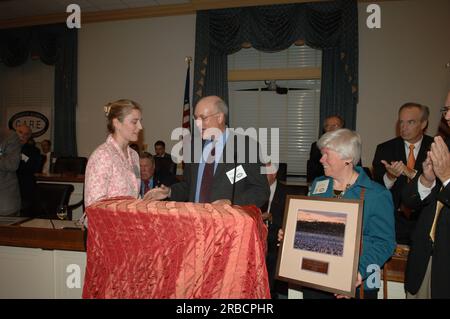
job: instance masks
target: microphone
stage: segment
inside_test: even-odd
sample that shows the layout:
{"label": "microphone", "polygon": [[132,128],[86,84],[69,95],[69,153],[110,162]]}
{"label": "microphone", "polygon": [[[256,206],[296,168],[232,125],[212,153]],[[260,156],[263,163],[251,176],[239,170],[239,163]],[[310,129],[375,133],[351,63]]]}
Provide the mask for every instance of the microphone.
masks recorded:
{"label": "microphone", "polygon": [[235,192],[236,176],[237,158],[237,136],[235,135],[233,135],[234,145],[234,175],[233,179],[232,196],[232,205],[234,205],[235,199]]}

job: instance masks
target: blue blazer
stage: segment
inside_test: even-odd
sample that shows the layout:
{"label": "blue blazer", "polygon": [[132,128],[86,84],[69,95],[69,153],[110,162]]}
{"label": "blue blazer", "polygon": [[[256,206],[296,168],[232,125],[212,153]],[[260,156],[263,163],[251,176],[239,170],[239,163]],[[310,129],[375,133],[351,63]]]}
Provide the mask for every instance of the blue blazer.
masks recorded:
{"label": "blue blazer", "polygon": [[[364,281],[371,273],[367,273],[367,266],[371,264],[377,264],[381,269],[384,264],[392,255],[396,246],[392,196],[389,190],[369,178],[361,167],[357,166],[355,169],[359,174],[356,181],[345,193],[343,199],[359,199],[362,188],[366,189],[364,198],[363,213],[362,238],[362,252],[360,256],[358,269]],[[309,196],[315,196],[328,198],[333,197],[333,179],[329,177],[323,176],[315,179],[310,189]],[[316,183],[327,179],[329,180],[328,189],[323,193],[317,194],[313,193]],[[369,289],[366,284],[364,289]]]}

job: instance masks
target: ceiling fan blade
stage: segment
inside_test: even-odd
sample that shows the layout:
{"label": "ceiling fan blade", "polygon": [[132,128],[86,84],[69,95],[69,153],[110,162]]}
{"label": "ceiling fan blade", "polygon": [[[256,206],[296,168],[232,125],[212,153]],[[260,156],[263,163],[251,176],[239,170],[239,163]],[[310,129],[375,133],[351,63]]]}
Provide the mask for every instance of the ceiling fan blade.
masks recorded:
{"label": "ceiling fan blade", "polygon": [[289,88],[289,90],[310,90],[312,89],[306,88]]}
{"label": "ceiling fan blade", "polygon": [[256,88],[252,88],[248,89],[238,89],[235,91],[257,91],[260,89]]}
{"label": "ceiling fan blade", "polygon": [[283,95],[288,93],[288,89],[283,87],[277,87],[276,89],[276,93],[279,94],[283,94]]}

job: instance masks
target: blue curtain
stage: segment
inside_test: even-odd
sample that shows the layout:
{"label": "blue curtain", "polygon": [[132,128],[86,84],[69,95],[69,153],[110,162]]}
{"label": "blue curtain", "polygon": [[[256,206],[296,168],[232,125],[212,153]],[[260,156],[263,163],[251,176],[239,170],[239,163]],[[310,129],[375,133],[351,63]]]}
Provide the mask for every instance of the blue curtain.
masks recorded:
{"label": "blue curtain", "polygon": [[77,29],[68,29],[65,24],[38,26],[21,28],[0,30],[0,56],[1,62],[10,67],[20,66],[28,60],[31,55],[38,55],[43,63],[50,65],[55,65],[55,87],[54,108],[55,112],[54,131],[54,152],[61,156],[77,156],[76,129],[77,81]]}
{"label": "blue curtain", "polygon": [[284,50],[291,46],[296,40],[304,40],[308,46],[323,50],[320,114],[320,127],[324,118],[333,114],[340,114],[344,119],[348,128],[354,129],[356,122],[356,110],[358,87],[358,31],[357,0],[341,0],[340,1],[253,7],[202,11],[197,12],[194,76],[194,106],[201,97],[209,95],[218,95],[228,102],[227,55],[239,51],[244,43],[249,43],[257,50],[268,52]]}

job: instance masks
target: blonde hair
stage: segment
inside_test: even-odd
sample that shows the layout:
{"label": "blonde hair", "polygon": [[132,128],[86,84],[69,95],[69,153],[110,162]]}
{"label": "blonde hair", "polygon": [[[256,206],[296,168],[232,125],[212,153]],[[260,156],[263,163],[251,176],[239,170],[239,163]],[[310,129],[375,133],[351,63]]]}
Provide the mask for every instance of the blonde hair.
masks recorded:
{"label": "blonde hair", "polygon": [[359,134],[355,132],[348,129],[339,129],[337,130],[328,132],[323,135],[322,136],[317,143],[319,149],[328,148],[340,154],[342,159],[352,158],[352,162],[355,167],[360,160],[362,147],[361,138]]}
{"label": "blonde hair", "polygon": [[113,119],[118,119],[121,123],[128,114],[130,114],[132,110],[137,110],[142,112],[141,106],[137,102],[127,99],[121,99],[114,102],[109,103],[104,107],[104,111],[107,118],[107,128],[109,132],[113,134],[115,130],[113,123]]}

